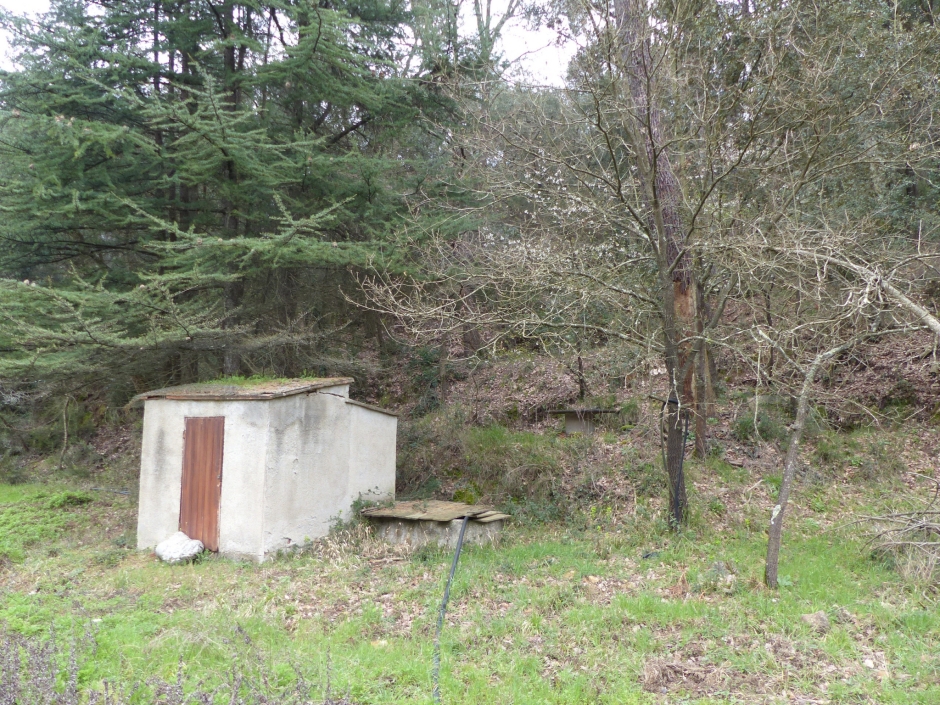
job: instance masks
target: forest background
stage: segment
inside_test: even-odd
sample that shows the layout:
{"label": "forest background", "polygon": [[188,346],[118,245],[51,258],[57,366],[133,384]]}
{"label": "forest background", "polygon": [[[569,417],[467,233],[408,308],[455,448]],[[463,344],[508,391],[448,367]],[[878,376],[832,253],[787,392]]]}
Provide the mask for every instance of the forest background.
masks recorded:
{"label": "forest background", "polygon": [[[686,415],[692,413],[697,455],[706,455],[708,406],[721,379],[741,365],[753,368],[754,384],[809,403],[818,368],[875,339],[907,339],[920,328],[940,334],[935,307],[937,40],[929,4],[851,3],[824,11],[812,4],[607,3],[322,6],[305,3],[57,3],[37,20],[4,16],[17,66],[2,75],[1,369],[7,416],[92,400],[114,409],[143,389],[226,376],[352,374],[374,388],[402,350],[438,367],[426,405],[441,405],[456,368],[520,352],[573,363],[579,398],[585,399],[584,358],[594,356],[605,395],[663,366],[665,453],[674,523],[682,523],[686,502],[681,474]],[[511,21],[555,29],[575,50],[562,88],[515,81],[500,53],[501,34]],[[560,399],[538,401],[522,411],[532,421]],[[883,407],[893,387],[860,402]]]}

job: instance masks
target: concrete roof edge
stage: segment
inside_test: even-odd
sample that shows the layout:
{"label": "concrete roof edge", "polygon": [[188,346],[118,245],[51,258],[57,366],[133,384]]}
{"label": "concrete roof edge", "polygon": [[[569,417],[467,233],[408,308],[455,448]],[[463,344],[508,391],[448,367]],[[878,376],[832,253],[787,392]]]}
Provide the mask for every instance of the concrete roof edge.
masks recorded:
{"label": "concrete roof edge", "polygon": [[273,387],[269,382],[269,389],[263,388],[260,382],[255,390],[249,386],[227,385],[220,383],[203,383],[162,388],[138,394],[129,401],[125,408],[130,408],[148,400],[160,399],[198,401],[263,401],[312,392],[333,387],[351,385],[355,380],[350,377],[337,377],[293,381],[299,383],[292,386],[281,382],[282,388]]}
{"label": "concrete roof edge", "polygon": [[345,399],[345,403],[364,408],[373,411],[392,416],[397,418],[399,414],[381,407],[347,398]]}

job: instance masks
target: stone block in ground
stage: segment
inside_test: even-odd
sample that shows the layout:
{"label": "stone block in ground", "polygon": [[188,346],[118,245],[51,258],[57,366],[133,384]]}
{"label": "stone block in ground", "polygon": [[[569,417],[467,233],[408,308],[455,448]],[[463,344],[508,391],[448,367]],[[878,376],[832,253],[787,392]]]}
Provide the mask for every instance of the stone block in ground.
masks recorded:
{"label": "stone block in ground", "polygon": [[[375,528],[375,535],[394,544],[407,544],[415,548],[433,545],[455,549],[463,519],[455,519],[450,521],[410,520],[370,517],[369,520]],[[465,532],[464,543],[480,545],[492,543],[503,528],[504,519],[487,522],[469,521]]]}
{"label": "stone block in ground", "polygon": [[192,560],[204,550],[204,546],[202,542],[196,539],[192,539],[183,532],[179,531],[157,545],[155,549],[156,556],[165,562],[173,564]]}

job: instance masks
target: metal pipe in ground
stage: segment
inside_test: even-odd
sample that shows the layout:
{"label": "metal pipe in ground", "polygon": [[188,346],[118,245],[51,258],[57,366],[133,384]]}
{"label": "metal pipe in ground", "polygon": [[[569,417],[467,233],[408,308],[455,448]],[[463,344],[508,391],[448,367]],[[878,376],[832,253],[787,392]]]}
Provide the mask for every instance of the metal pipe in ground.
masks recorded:
{"label": "metal pipe in ground", "polygon": [[462,522],[451,567],[444,593],[439,613],[435,637],[433,664],[433,700],[436,704],[441,702],[439,681],[441,657],[440,652],[440,639],[451,587],[459,559],[469,518],[465,515]]}

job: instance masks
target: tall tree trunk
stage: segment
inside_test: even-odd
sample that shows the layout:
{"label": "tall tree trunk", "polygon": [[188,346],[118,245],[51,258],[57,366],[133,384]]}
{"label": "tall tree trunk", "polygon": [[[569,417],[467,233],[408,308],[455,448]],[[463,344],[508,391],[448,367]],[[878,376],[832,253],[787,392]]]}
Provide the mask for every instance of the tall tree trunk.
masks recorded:
{"label": "tall tree trunk", "polygon": [[[772,300],[771,295],[773,287],[772,281],[763,292],[764,297],[765,317],[765,322],[769,330],[773,330],[773,319],[771,306]],[[768,384],[772,383],[776,358],[776,348],[771,345],[770,352],[770,356],[765,375],[767,380]]]}
{"label": "tall tree trunk", "polygon": [[[483,346],[483,340],[479,328],[475,326],[472,323],[468,322],[463,325],[462,336],[463,347],[465,356],[473,355]],[[460,295],[463,307],[470,318],[473,312],[472,295],[472,291],[470,287],[466,285],[462,285],[460,289]]]}
{"label": "tall tree trunk", "polygon": [[670,399],[675,395],[677,403],[668,405],[666,428],[666,468],[670,481],[672,524],[678,526],[685,522],[686,492],[682,469],[685,440],[682,418],[693,403],[691,343],[679,341],[689,340],[695,317],[695,290],[691,264],[685,252],[685,231],[681,214],[681,188],[665,146],[662,111],[655,103],[655,72],[649,36],[650,28],[648,6],[643,0],[615,0],[620,47],[633,111],[636,118],[631,140],[634,144],[639,175],[647,212],[647,225],[656,255],[660,278],[664,350],[671,388]]}
{"label": "tall tree trunk", "polygon": [[[225,319],[223,323],[223,328],[228,328],[236,322],[235,311],[240,304],[242,295],[242,285],[238,282],[231,282],[224,285],[223,290],[225,309]],[[242,358],[240,352],[236,349],[232,336],[227,336],[223,356],[223,373],[226,377],[240,374]]]}
{"label": "tall tree trunk", "polygon": [[448,394],[448,369],[449,347],[450,342],[449,337],[445,337],[441,343],[439,355],[438,384],[438,403],[440,407],[444,406],[446,402]]}

